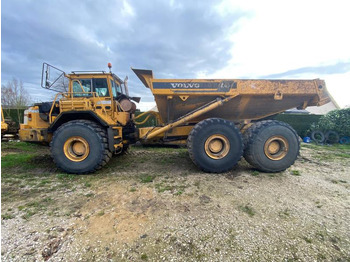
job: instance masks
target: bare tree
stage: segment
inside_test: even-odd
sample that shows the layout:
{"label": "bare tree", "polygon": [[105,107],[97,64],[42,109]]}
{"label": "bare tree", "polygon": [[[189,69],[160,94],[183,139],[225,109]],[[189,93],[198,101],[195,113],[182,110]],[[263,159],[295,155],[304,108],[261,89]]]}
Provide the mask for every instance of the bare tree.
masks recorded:
{"label": "bare tree", "polygon": [[20,122],[23,117],[23,113],[21,109],[22,109],[30,104],[32,100],[29,94],[25,89],[23,86],[23,82],[22,81],[15,78],[14,78],[10,81],[8,81],[6,85],[1,85],[1,104],[3,108],[3,109],[9,116],[9,110],[12,109],[16,109],[18,122]]}

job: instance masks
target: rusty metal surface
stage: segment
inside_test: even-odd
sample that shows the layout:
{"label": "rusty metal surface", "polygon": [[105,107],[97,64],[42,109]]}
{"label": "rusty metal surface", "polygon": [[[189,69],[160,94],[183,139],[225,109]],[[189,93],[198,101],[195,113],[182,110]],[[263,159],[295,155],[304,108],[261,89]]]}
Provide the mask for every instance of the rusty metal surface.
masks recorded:
{"label": "rusty metal surface", "polygon": [[257,79],[253,80],[247,79],[154,79],[152,70],[145,70],[133,69],[136,74],[145,85],[150,88],[154,96],[161,117],[163,122],[168,123],[219,97],[223,98],[231,96],[237,96],[221,107],[205,113],[192,121],[199,121],[211,117],[219,117],[233,121],[254,120],[260,119],[295,107],[304,108],[308,106],[317,106],[322,105],[330,101],[325,82],[319,79],[307,80],[265,80]]}

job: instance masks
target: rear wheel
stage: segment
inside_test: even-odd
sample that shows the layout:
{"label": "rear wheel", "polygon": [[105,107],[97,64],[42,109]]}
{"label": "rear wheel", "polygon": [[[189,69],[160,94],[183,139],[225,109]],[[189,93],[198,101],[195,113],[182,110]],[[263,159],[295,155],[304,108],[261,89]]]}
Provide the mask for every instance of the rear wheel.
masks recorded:
{"label": "rear wheel", "polygon": [[193,128],[188,137],[187,145],[190,157],[195,164],[205,172],[209,172],[218,173],[225,172],[233,168],[241,158],[243,150],[243,146],[241,134],[232,122],[223,119],[215,118],[210,118],[200,122]]}
{"label": "rear wheel", "polygon": [[108,150],[107,135],[104,129],[94,122],[86,120],[77,120],[75,121],[71,121],[61,126],[54,134],[51,144],[51,153],[55,163],[60,168],[69,173],[74,173],[79,174],[93,172],[99,169],[103,166],[110,160],[112,153]]}
{"label": "rear wheel", "polygon": [[253,166],[261,171],[270,172],[277,172],[282,171],[291,166],[295,161],[299,153],[299,148],[300,148],[298,136],[294,129],[289,125],[282,122],[271,120],[264,121],[261,121],[254,124],[244,133],[245,146],[244,155],[245,159]]}

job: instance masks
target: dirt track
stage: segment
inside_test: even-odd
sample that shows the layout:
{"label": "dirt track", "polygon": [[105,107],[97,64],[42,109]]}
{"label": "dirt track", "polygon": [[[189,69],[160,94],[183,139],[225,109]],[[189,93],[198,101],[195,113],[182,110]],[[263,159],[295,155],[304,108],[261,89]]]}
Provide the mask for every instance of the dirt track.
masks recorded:
{"label": "dirt track", "polygon": [[[3,147],[2,190],[2,259],[8,261],[33,261],[33,259],[55,261],[236,261],[350,261],[350,173],[350,148],[336,148],[312,146],[303,146],[300,157],[292,167],[284,172],[273,174],[254,171],[243,159],[233,171],[223,174],[208,174],[200,172],[191,162],[185,149],[145,148],[132,148],[129,154],[114,158],[106,168],[93,175],[75,176],[60,173],[53,165],[46,149],[9,144]],[[20,155],[21,165],[11,165],[14,155]]]}

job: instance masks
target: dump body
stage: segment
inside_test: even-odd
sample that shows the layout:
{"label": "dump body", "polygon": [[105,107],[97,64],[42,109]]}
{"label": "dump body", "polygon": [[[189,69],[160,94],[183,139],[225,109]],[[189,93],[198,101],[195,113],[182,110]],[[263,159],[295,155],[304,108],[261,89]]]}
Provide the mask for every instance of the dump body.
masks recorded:
{"label": "dump body", "polygon": [[295,107],[303,109],[309,106],[319,106],[330,102],[324,81],[319,79],[309,80],[269,80],[221,79],[154,79],[152,70],[132,69],[146,87],[150,88],[154,96],[159,112],[161,118],[164,123],[169,123],[218,98],[235,97],[222,106],[205,113],[192,120],[194,122],[213,117],[218,117],[233,121],[252,120],[257,120]]}

